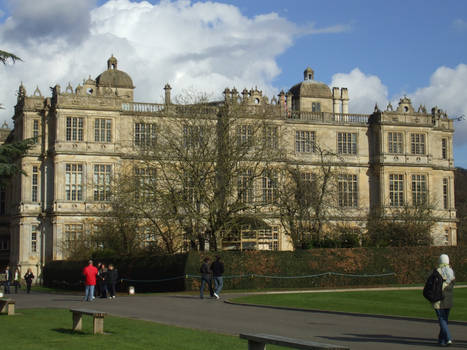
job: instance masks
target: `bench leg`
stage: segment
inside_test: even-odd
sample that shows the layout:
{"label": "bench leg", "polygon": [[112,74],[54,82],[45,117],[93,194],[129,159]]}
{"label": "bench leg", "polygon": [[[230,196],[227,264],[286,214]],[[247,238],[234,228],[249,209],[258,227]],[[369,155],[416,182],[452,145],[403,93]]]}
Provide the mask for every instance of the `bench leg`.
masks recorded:
{"label": "bench leg", "polygon": [[250,340],[248,340],[248,350],[265,350],[266,348],[266,344],[257,342]]}
{"label": "bench leg", "polygon": [[15,304],[9,303],[8,306],[8,315],[14,315],[15,313]]}
{"label": "bench leg", "polygon": [[0,302],[0,313],[7,313],[7,308],[8,306],[6,302]]}
{"label": "bench leg", "polygon": [[74,313],[72,314],[73,320],[73,325],[72,330],[75,331],[81,331],[82,329],[82,315],[79,313]]}
{"label": "bench leg", "polygon": [[103,334],[104,332],[104,317],[94,317],[93,324],[93,334]]}

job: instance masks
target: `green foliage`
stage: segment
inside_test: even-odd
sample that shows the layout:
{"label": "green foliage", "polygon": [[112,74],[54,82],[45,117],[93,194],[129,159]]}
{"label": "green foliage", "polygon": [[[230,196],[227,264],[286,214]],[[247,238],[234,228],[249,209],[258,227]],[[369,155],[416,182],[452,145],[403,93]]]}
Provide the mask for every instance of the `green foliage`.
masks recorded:
{"label": "green foliage", "polygon": [[[130,258],[93,256],[94,260],[116,265],[121,277],[141,282],[130,282],[140,291],[199,290],[199,277],[182,278],[186,275],[199,276],[200,263],[207,255],[213,262],[216,255],[220,255],[225,265],[225,289],[304,288],[333,288],[338,287],[424,283],[437,261],[440,254],[445,253],[449,255],[458,281],[467,281],[467,247],[406,247],[404,248],[377,248],[321,249],[301,250],[290,252],[253,251],[243,252],[191,252],[186,254],[168,255],[156,255]],[[56,261],[47,264],[44,271],[45,285],[51,287],[79,288],[80,273],[86,262]],[[307,276],[321,274],[327,272],[333,272],[350,275],[368,275],[394,272],[396,274],[384,277],[359,277],[332,275],[308,278],[294,278],[280,279],[275,277]],[[143,281],[172,279],[164,282],[145,282]],[[254,274],[273,277],[250,277]],[[126,289],[126,284],[121,288]]]}
{"label": "green foliage", "polygon": [[13,61],[14,63],[16,60],[20,60],[21,62],[21,58],[11,53],[1,50],[0,51],[0,62],[4,63],[2,64],[6,64],[6,63],[9,59]]}
{"label": "green foliage", "polygon": [[19,174],[24,174],[20,166],[15,162],[20,159],[34,143],[36,141],[33,139],[27,139],[19,142],[7,143],[0,145],[0,185],[5,185],[10,177]]}

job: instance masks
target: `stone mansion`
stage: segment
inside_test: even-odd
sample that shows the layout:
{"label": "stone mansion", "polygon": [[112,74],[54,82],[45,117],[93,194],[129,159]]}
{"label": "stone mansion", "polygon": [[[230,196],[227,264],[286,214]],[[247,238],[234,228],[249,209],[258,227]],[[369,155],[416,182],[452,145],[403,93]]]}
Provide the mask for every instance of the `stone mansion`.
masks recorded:
{"label": "stone mansion", "polygon": [[[106,188],[116,168],[132,151],[132,147],[153,132],[151,126],[173,106],[170,85],[165,85],[165,101],[161,104],[134,102],[134,87],[131,76],[117,68],[117,59],[112,56],[107,63],[107,69],[94,79],[89,78],[75,88],[54,86],[50,97],[44,97],[38,87],[31,95],[20,85],[13,118],[14,127],[9,136],[10,141],[38,137],[37,142],[21,160],[21,167],[27,175],[18,176],[1,192],[0,233],[0,264],[19,265],[23,268],[32,267],[35,274],[48,261],[65,257],[59,245],[68,236],[78,236],[87,231],[86,224],[107,210]],[[304,80],[270,100],[256,89],[241,91],[226,89],[224,93],[226,99],[235,99],[240,105],[265,107],[274,129],[274,137],[288,141],[287,157],[293,158],[300,166],[312,168],[314,163],[313,144],[318,139],[323,145],[339,154],[349,176],[344,177],[345,186],[339,187],[339,203],[345,206],[350,216],[363,217],[374,207],[397,207],[427,196],[436,199],[434,213],[437,220],[432,232],[434,245],[456,245],[456,214],[454,199],[453,123],[441,109],[433,108],[427,112],[425,107],[414,108],[407,97],[401,98],[398,106],[392,107],[390,103],[383,112],[377,108],[369,114],[348,114],[349,93],[346,88],[330,87],[315,80],[313,69],[307,68],[304,73]],[[243,237],[233,245],[225,248],[250,249],[291,250],[292,246],[279,221],[272,218],[270,228]],[[272,184],[263,181],[258,187],[265,186]]]}

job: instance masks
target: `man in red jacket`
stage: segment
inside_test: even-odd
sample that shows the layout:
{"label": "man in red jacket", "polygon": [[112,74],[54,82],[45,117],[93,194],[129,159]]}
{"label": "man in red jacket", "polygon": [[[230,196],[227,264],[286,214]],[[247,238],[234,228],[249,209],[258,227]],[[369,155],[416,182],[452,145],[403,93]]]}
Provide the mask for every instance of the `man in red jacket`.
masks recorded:
{"label": "man in red jacket", "polygon": [[83,270],[82,274],[84,275],[85,279],[85,296],[84,301],[92,301],[94,298],[94,290],[96,283],[96,277],[98,273],[98,272],[97,268],[93,266],[93,261],[89,259],[88,265]]}

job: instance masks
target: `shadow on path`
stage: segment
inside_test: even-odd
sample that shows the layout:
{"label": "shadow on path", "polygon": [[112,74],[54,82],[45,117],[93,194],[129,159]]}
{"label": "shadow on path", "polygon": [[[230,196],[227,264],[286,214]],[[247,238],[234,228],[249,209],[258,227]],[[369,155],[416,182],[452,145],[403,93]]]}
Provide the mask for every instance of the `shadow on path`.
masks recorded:
{"label": "shadow on path", "polygon": [[[391,335],[383,334],[344,334],[348,337],[343,336],[333,337],[320,336],[317,338],[321,338],[345,342],[356,342],[360,343],[365,342],[386,343],[399,344],[421,346],[433,346],[438,347],[437,339],[431,338],[404,337],[402,336],[400,337]],[[451,348],[467,348],[467,341],[456,341],[454,340]]]}

